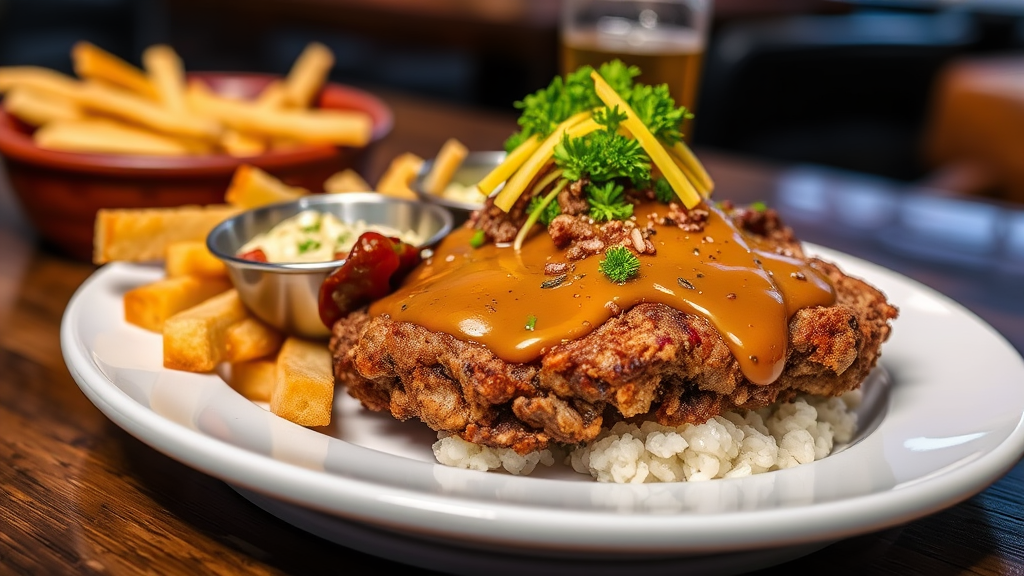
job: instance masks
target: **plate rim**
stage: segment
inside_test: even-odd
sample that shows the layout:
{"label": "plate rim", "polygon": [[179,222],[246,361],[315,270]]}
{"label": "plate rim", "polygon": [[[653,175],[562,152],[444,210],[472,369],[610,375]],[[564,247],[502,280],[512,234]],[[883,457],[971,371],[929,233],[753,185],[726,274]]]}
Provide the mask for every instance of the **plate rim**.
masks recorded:
{"label": "plate rim", "polygon": [[[915,485],[912,490],[891,489],[824,503],[722,514],[627,514],[602,511],[545,510],[542,519],[529,518],[532,508],[499,502],[486,503],[440,494],[429,494],[303,468],[208,436],[154,413],[113,384],[87,354],[86,344],[75,339],[78,312],[87,294],[104,276],[133,265],[115,264],[101,267],[78,288],[65,310],[59,335],[67,368],[85,394],[110,420],[155,449],[206,474],[283,501],[397,531],[455,539],[465,544],[502,544],[522,549],[597,550],[626,553],[677,554],[721,552],[841,538],[894,526],[936,512],[979,493],[1012,468],[1024,450],[1024,413],[1006,438],[967,467],[959,467]],[[1024,360],[1001,334],[968,309],[935,290],[901,274],[847,254],[809,244],[807,251],[846,266],[850,263],[884,275],[935,298],[980,327],[1016,357],[1016,365],[1024,374]],[[652,538],[620,537],[635,530]],[[605,522],[614,522],[614,538],[604,526]],[[737,525],[748,526],[741,533],[732,534]],[[773,529],[762,532],[749,528],[769,527]],[[743,481],[725,479],[714,482]]]}

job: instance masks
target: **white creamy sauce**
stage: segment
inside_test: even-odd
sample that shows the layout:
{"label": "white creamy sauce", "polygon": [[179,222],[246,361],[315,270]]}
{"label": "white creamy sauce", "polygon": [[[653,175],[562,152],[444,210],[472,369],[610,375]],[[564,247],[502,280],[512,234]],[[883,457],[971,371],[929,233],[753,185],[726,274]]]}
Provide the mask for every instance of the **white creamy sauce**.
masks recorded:
{"label": "white creamy sauce", "polygon": [[476,185],[465,185],[454,182],[448,185],[442,193],[442,197],[454,201],[472,204],[482,204],[486,199],[486,195],[483,194]]}
{"label": "white creamy sauce", "polygon": [[338,253],[344,253],[343,258],[350,252],[359,236],[368,231],[377,232],[389,237],[397,237],[409,244],[420,245],[424,240],[415,232],[401,231],[385,226],[367,223],[362,220],[351,223],[345,223],[332,214],[310,210],[306,210],[276,225],[269,231],[253,238],[239,250],[237,254],[243,254],[258,249],[263,250],[268,262],[281,263],[306,262],[322,262],[335,260]]}

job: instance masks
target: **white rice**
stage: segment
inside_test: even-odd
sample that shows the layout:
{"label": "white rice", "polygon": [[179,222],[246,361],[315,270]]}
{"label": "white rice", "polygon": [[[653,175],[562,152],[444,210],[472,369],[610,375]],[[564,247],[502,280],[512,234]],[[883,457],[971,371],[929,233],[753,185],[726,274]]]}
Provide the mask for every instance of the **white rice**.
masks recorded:
{"label": "white rice", "polygon": [[[639,425],[619,422],[590,442],[573,450],[565,460],[575,471],[592,476],[601,482],[632,483],[693,481],[742,477],[812,462],[831,454],[834,445],[849,442],[856,430],[857,420],[854,410],[860,403],[861,392],[857,390],[835,398],[801,396],[791,403],[781,403],[756,411],[742,413],[728,412],[699,425],[663,426],[650,421]],[[438,462],[450,466],[485,471],[501,468],[513,474],[524,475],[531,473],[538,464],[553,466],[555,459],[550,449],[521,456],[511,449],[479,446],[441,432],[432,450]]]}

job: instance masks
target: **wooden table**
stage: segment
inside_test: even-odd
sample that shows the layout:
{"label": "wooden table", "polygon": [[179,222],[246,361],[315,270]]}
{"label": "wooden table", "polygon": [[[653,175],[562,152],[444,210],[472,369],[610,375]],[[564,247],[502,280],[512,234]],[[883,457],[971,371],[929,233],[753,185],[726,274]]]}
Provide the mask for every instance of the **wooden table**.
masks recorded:
{"label": "wooden table", "polygon": [[[154,451],[113,424],[86,399],[69,374],[61,355],[58,334],[63,310],[75,289],[96,269],[91,265],[67,260],[37,247],[7,191],[0,190],[0,543],[0,574],[135,573],[297,574],[360,573],[403,567],[317,539],[261,511],[223,483]],[[794,562],[762,573],[899,574],[1024,574],[1024,466],[1018,465],[1004,478],[979,495],[942,512],[897,528],[845,540]],[[877,243],[844,235],[834,227],[818,225],[794,212],[794,224],[808,239],[868,258],[922,281],[958,299],[1003,332],[1019,350],[1024,349],[1024,276],[1004,273],[996,283],[988,271],[966,274],[948,265],[899,255]],[[465,112],[397,97],[388,98],[396,113],[396,130],[375,152],[367,174],[372,182],[391,158],[404,150],[431,156],[448,136],[455,136],[474,149],[496,148],[515,125],[512,116]],[[745,201],[763,199],[775,202],[796,173],[791,169],[706,153],[702,155],[719,184],[717,196]],[[827,176],[837,185],[857,179],[841,174]]]}

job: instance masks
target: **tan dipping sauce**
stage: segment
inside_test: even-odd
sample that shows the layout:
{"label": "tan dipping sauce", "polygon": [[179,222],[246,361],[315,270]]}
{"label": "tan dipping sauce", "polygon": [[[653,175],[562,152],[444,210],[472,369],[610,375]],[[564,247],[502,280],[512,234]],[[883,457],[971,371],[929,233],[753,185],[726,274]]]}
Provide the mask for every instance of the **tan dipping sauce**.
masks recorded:
{"label": "tan dipping sauce", "polygon": [[[474,230],[460,229],[445,239],[431,257],[417,268],[398,291],[370,306],[371,315],[387,314],[394,320],[408,322],[484,345],[507,362],[531,362],[555,345],[584,336],[613,316],[609,301],[624,310],[643,302],[661,303],[705,318],[720,332],[748,379],[757,384],[771,384],[782,372],[786,356],[789,318],[800,308],[833,304],[836,294],[827,279],[799,260],[760,251],[716,208],[709,208],[710,215],[702,233],[688,233],[674,226],[655,226],[657,233],[649,238],[657,248],[657,255],[640,255],[640,273],[622,285],[610,281],[598,268],[602,255],[582,259],[560,284],[543,272],[548,261],[564,261],[563,251],[556,249],[548,233],[535,233],[520,250],[488,244],[476,250],[469,245]],[[644,228],[649,214],[666,208],[654,203],[636,207],[638,227]],[[537,318],[532,330],[526,327],[531,317]]]}

